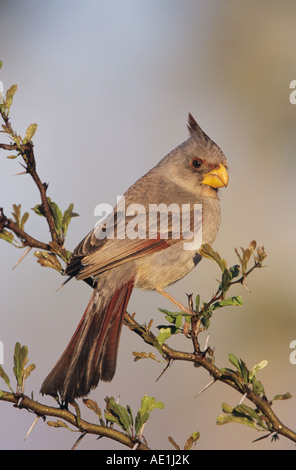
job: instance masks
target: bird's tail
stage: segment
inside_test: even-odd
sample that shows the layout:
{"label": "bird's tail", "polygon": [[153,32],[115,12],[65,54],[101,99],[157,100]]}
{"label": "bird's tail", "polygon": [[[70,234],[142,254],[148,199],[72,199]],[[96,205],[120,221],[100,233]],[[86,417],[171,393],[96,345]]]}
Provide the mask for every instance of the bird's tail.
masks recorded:
{"label": "bird's tail", "polygon": [[96,387],[99,380],[110,381],[113,377],[115,372],[119,340],[125,312],[133,287],[133,279],[114,291],[106,294],[99,292],[99,289],[95,289],[85,312],[74,334],[62,356],[44,381],[40,390],[42,394],[57,396],[65,403],[70,402],[76,398],[87,395],[91,389]]}

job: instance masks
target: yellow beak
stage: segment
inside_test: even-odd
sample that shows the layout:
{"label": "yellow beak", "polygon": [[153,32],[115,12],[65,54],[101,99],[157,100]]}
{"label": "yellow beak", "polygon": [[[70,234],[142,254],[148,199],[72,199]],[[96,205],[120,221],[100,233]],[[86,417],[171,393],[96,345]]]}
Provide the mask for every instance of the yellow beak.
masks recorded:
{"label": "yellow beak", "polygon": [[205,175],[203,180],[202,183],[211,186],[212,188],[216,188],[225,187],[228,185],[229,177],[228,173],[224,165],[220,164],[218,168],[216,168]]}

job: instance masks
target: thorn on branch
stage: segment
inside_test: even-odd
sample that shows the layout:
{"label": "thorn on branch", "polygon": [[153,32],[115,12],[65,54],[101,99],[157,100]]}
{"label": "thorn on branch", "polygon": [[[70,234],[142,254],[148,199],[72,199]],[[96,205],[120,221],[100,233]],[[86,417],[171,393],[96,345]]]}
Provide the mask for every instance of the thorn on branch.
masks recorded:
{"label": "thorn on branch", "polygon": [[27,255],[30,251],[31,251],[32,247],[28,247],[26,251],[25,251],[17,262],[13,267],[14,270]]}

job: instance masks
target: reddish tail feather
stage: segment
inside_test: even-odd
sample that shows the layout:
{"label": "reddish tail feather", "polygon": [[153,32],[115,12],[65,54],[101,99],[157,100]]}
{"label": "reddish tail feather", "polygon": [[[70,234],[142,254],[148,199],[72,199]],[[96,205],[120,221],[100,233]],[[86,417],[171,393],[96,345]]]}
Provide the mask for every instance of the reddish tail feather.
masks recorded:
{"label": "reddish tail feather", "polygon": [[96,387],[100,380],[109,381],[114,377],[119,342],[124,316],[133,287],[133,279],[115,291],[106,295],[95,289],[85,312],[75,332],[63,354],[43,383],[40,392],[48,395],[59,396],[62,402],[70,402],[76,398],[87,395],[91,389]]}

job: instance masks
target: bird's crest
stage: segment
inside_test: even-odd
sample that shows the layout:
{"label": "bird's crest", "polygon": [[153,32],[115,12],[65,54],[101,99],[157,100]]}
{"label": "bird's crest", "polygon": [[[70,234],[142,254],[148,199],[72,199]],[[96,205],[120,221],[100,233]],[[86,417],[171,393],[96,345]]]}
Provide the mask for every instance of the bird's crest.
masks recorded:
{"label": "bird's crest", "polygon": [[193,138],[196,140],[201,140],[205,142],[208,142],[212,140],[208,137],[195,120],[193,116],[189,112],[188,119],[188,124],[187,126],[191,136]]}

